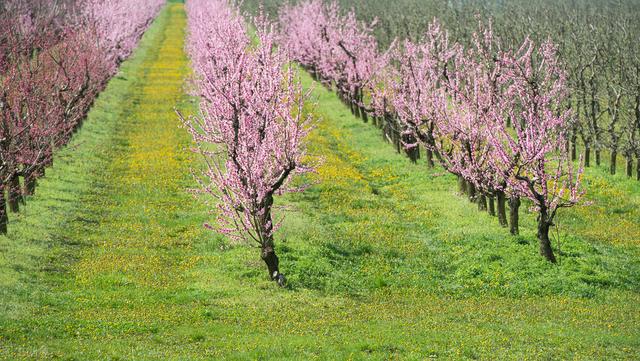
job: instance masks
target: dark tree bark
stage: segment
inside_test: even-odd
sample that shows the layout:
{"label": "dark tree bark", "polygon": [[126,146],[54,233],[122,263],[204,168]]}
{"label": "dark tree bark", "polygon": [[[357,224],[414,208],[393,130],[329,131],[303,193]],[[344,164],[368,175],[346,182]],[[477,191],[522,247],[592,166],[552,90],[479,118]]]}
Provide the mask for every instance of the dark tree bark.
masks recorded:
{"label": "dark tree bark", "polygon": [[539,215],[538,226],[538,231],[537,235],[539,242],[539,250],[541,255],[550,262],[555,263],[556,259],[554,255],[549,237],[549,231],[551,223],[548,219],[547,211],[543,209]]}
{"label": "dark tree bark", "polygon": [[613,150],[611,153],[610,160],[610,174],[615,175],[616,173],[617,152],[618,151]]}
{"label": "dark tree bark", "polygon": [[591,151],[590,150],[590,146],[587,144],[585,144],[584,155],[584,163],[585,167],[590,167],[590,155]]}
{"label": "dark tree bark", "polygon": [[601,151],[598,149],[595,150],[596,165],[599,166],[600,166],[601,162]]}
{"label": "dark tree bark", "polygon": [[505,195],[503,191],[498,191],[496,192],[497,204],[497,214],[500,226],[504,227],[508,227],[508,225],[506,213],[506,202]]}
{"label": "dark tree bark", "polygon": [[496,215],[495,208],[495,198],[493,195],[489,195],[491,196],[488,196],[488,212],[490,216],[494,216]]}
{"label": "dark tree bark", "polygon": [[284,275],[280,273],[279,268],[279,260],[275,252],[273,245],[273,240],[270,241],[271,245],[264,245],[261,250],[261,257],[267,266],[270,277],[271,280],[276,282],[281,287],[285,286],[286,282]]}
{"label": "dark tree bark", "polygon": [[16,175],[11,178],[9,186],[9,207],[12,213],[18,212],[20,208],[20,203],[23,202],[21,186],[20,185],[19,177]]}
{"label": "dark tree bark", "polygon": [[8,228],[8,218],[5,194],[4,188],[0,187],[0,234],[7,234]]}
{"label": "dark tree bark", "polygon": [[279,260],[275,252],[275,247],[273,237],[272,235],[273,225],[271,213],[271,208],[273,204],[273,195],[266,195],[264,202],[264,206],[265,212],[261,219],[262,224],[266,226],[264,232],[261,237],[262,244],[261,245],[261,257],[267,266],[270,277],[271,280],[276,282],[279,286],[284,287],[286,283],[285,277],[280,273],[279,266]]}
{"label": "dark tree bark", "polygon": [[632,177],[633,167],[633,159],[631,156],[627,156],[626,159],[626,174],[628,178]]}
{"label": "dark tree bark", "polygon": [[481,211],[486,211],[487,209],[487,201],[486,196],[482,193],[478,192],[479,194],[477,198],[478,210]]}
{"label": "dark tree bark", "polygon": [[432,168],[435,166],[433,158],[433,151],[427,147],[425,151],[426,155],[426,161],[428,168]]}
{"label": "dark tree bark", "polygon": [[639,182],[640,180],[640,157],[638,157],[636,167],[636,177]]}
{"label": "dark tree bark", "polygon": [[368,123],[369,117],[368,119],[368,115],[365,109],[364,108],[360,108],[360,112],[362,119],[365,123]]}
{"label": "dark tree bark", "polygon": [[519,209],[521,202],[519,197],[510,197],[509,201],[510,213],[510,233],[513,235],[519,235]]}
{"label": "dark tree bark", "polygon": [[571,139],[571,158],[574,162],[577,158],[577,136],[575,135],[573,135]]}
{"label": "dark tree bark", "polygon": [[417,160],[421,159],[421,156],[420,147],[418,143],[414,149],[414,153],[415,153],[414,155],[416,159]]}

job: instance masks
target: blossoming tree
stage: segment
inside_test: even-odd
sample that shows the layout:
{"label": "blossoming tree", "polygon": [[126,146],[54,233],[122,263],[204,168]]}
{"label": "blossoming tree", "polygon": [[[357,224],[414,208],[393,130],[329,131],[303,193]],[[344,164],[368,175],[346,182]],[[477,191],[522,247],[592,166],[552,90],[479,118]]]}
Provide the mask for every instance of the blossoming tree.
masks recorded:
{"label": "blossoming tree", "polygon": [[310,130],[311,118],[303,113],[303,102],[307,98],[295,76],[293,69],[287,67],[288,60],[287,54],[275,46],[272,26],[262,19],[256,22],[258,44],[252,47],[241,17],[223,1],[212,2],[201,0],[192,0],[187,6],[190,33],[189,52],[194,62],[196,73],[195,83],[202,100],[200,116],[189,117],[185,122],[207,161],[208,167],[201,180],[203,192],[215,198],[219,216],[215,225],[208,225],[235,240],[256,244],[261,249],[261,257],[266,264],[271,278],[283,287],[285,279],[279,268],[279,261],[275,250],[274,233],[280,224],[273,217],[274,195],[303,189],[290,184],[292,176],[311,171],[303,140]]}

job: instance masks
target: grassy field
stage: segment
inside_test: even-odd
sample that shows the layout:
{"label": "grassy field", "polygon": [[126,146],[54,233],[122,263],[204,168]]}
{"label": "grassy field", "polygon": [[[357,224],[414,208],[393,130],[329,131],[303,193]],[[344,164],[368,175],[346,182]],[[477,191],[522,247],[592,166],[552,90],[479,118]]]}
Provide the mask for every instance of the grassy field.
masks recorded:
{"label": "grassy field", "polygon": [[455,192],[455,178],[410,163],[383,141],[378,130],[354,118],[335,96],[302,74],[303,85],[313,88],[316,105],[307,109],[320,119],[311,139],[312,149],[326,160],[312,180],[320,182],[306,192],[277,199],[290,210],[276,241],[282,269],[289,279],[289,288],[280,289],[270,282],[257,250],[235,245],[201,227],[206,218],[206,207],[186,191],[195,184],[189,172],[201,164],[188,150],[190,138],[173,113],[173,105],[189,113],[195,106],[183,92],[183,80],[189,72],[184,46],[185,16],[181,4],[169,4],[145,36],[140,47],[102,94],[69,149],[62,150],[23,213],[11,220],[9,237],[0,237],[0,359],[126,360],[273,359],[307,360],[312,359],[635,359],[640,352],[640,183],[606,175],[604,169],[590,169],[587,176],[593,206],[577,208],[561,213],[562,238],[559,265],[551,265],[538,256],[533,215],[523,215],[520,238],[513,236]]}

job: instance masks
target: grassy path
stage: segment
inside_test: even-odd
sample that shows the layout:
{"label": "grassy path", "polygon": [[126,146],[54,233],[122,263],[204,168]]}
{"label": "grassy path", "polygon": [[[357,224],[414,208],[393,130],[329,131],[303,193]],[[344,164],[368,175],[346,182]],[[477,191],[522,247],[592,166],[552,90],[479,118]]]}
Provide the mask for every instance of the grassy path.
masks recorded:
{"label": "grassy path", "polygon": [[[194,185],[189,168],[199,166],[188,151],[189,135],[179,126],[173,105],[192,112],[193,106],[183,92],[183,79],[189,72],[184,50],[185,17],[182,4],[169,4],[145,36],[139,49],[100,97],[70,148],[61,152],[24,212],[12,221],[9,237],[0,237],[0,359],[133,360],[254,359],[426,359],[633,359],[640,351],[640,271],[635,209],[624,214],[626,227],[617,235],[602,236],[602,228],[589,231],[584,218],[599,210],[581,209],[565,218],[576,235],[565,240],[560,266],[551,266],[537,256],[531,217],[523,217],[523,237],[513,239],[491,219],[454,194],[454,179],[408,163],[381,140],[378,130],[353,118],[335,96],[317,85],[313,93],[320,105],[310,110],[323,119],[312,137],[314,150],[326,158],[316,177],[321,182],[307,192],[277,199],[292,210],[276,240],[282,269],[290,280],[290,289],[278,289],[269,281],[256,249],[231,246],[225,240],[202,229],[206,209],[184,190]],[[623,182],[596,194],[603,202],[630,192]],[[638,204],[637,196],[620,199],[620,209]],[[613,184],[618,180],[594,176],[589,180]],[[303,74],[304,86],[312,86],[312,80]]]}

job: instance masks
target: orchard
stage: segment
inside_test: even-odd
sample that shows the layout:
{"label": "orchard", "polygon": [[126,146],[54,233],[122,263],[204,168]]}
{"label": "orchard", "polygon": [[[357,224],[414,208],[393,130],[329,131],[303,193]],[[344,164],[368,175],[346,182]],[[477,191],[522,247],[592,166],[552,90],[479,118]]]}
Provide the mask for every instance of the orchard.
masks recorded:
{"label": "orchard", "polygon": [[632,360],[640,353],[640,75],[640,6],[631,0],[605,2],[401,0],[397,1],[309,0],[228,0],[7,0],[0,7],[0,360],[68,359],[72,360],[349,359],[581,359]]}

